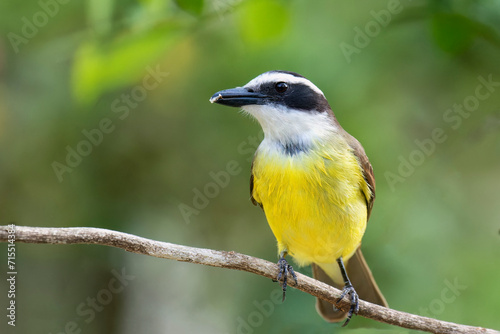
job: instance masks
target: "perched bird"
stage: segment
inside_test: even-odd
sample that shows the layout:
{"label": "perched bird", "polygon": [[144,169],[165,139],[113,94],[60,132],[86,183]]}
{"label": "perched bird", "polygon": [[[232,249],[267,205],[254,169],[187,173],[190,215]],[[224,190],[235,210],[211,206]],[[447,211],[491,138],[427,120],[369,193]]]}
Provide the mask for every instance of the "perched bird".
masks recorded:
{"label": "perched bird", "polygon": [[318,299],[316,305],[321,316],[328,321],[339,322],[345,319],[344,327],[358,311],[358,298],[384,306],[388,306],[363,257],[360,246],[373,205],[375,194],[375,181],[372,167],[361,144],[341,127],[322,91],[306,78],[294,72],[282,71],[270,71],[260,75],[244,86],[217,92],[211,97],[210,102],[240,108],[258,121],[263,129],[264,137],[255,154],[252,166],[250,185],[251,201],[263,209],[270,227],[277,241],[279,255],[277,280],[281,282],[284,295],[286,290],[288,274],[296,281],[296,277],[292,267],[287,262],[285,257],[288,253],[301,265],[312,264],[314,277],[343,291],[341,299],[347,295],[352,305],[347,312],[337,309],[328,302]]}

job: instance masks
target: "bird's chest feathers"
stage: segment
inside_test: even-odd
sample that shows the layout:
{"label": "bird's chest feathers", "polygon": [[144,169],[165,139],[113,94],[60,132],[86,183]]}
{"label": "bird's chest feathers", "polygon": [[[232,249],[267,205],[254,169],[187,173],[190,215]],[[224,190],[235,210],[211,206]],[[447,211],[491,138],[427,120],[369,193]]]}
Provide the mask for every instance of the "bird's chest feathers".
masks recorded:
{"label": "bird's chest feathers", "polygon": [[304,212],[321,208],[327,210],[334,206],[343,210],[350,204],[353,199],[358,198],[361,192],[361,186],[364,181],[358,162],[347,144],[341,141],[335,142],[330,141],[328,145],[317,144],[309,147],[293,144],[279,146],[264,142],[260,146],[255,158],[253,170],[254,180],[253,196],[258,202],[262,203],[267,214],[269,210],[273,210],[280,214],[297,214]]}

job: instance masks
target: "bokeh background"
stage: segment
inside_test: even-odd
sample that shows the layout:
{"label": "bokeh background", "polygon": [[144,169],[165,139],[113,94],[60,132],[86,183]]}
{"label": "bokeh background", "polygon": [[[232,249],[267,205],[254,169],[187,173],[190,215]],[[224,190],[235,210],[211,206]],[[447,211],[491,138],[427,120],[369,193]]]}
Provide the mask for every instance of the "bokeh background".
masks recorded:
{"label": "bokeh background", "polygon": [[[500,264],[500,66],[500,4],[492,1],[402,1],[196,0],[87,0],[25,0],[0,2],[0,224],[65,227],[84,226],[108,228],[158,240],[220,250],[233,250],[276,262],[276,243],[261,211],[250,203],[248,185],[251,157],[262,135],[257,123],[235,110],[208,103],[209,97],[218,90],[241,86],[260,73],[277,68],[303,74],[323,90],[343,127],[361,141],[372,163],[377,180],[377,199],[363,244],[364,254],[392,308],[454,322],[500,329]],[[0,324],[1,333],[354,333],[409,333],[405,330],[356,317],[346,330],[325,322],[315,313],[313,297],[290,288],[285,304],[272,302],[278,284],[251,274],[151,258],[101,246],[17,245],[17,327],[11,329],[2,313]],[[119,292],[108,293],[116,271],[128,275]],[[6,313],[6,279],[0,279],[1,309]],[[0,244],[2,269],[6,275],[6,244]],[[229,165],[237,167],[227,180],[223,178]],[[96,298],[95,312],[87,303]],[[224,179],[214,186],[214,174]],[[310,275],[310,267],[298,270]]]}

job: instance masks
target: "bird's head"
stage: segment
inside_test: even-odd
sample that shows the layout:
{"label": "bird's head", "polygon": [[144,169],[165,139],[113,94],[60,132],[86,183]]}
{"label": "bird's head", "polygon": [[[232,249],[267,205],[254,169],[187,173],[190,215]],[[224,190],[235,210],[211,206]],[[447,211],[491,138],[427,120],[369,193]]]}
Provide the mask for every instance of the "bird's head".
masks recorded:
{"label": "bird's head", "polygon": [[283,142],[305,140],[309,137],[321,136],[326,131],[334,131],[338,124],[322,91],[306,78],[296,73],[285,71],[269,71],[258,76],[244,86],[217,92],[210,98],[210,102],[235,107],[240,107],[247,113],[256,118],[262,127],[266,138],[273,139]]}

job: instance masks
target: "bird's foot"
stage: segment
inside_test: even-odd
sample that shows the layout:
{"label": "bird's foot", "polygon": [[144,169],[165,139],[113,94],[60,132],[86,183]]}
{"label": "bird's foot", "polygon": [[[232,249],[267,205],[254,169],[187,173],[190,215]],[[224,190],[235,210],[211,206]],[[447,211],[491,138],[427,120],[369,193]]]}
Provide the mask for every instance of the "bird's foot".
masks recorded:
{"label": "bird's foot", "polygon": [[288,275],[290,274],[294,280],[296,285],[297,283],[297,278],[295,273],[291,265],[289,265],[285,258],[283,256],[278,260],[278,265],[279,269],[276,281],[280,282],[281,288],[282,286],[283,296],[282,301],[286,300],[285,299],[287,286],[288,284]]}
{"label": "bird's foot", "polygon": [[344,287],[341,295],[337,302],[338,303],[347,295],[349,298],[351,306],[350,307],[347,318],[342,327],[345,327],[350,321],[353,315],[353,314],[357,314],[359,310],[359,298],[357,293],[354,288],[351,284],[346,284]]}

